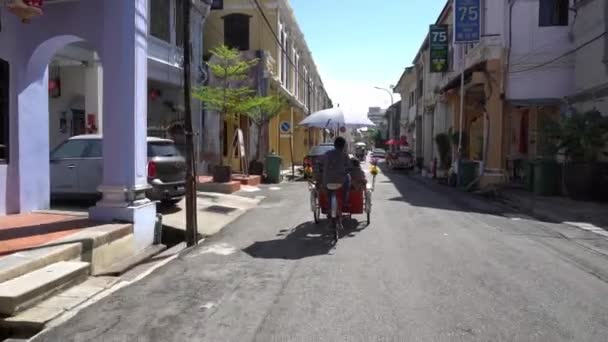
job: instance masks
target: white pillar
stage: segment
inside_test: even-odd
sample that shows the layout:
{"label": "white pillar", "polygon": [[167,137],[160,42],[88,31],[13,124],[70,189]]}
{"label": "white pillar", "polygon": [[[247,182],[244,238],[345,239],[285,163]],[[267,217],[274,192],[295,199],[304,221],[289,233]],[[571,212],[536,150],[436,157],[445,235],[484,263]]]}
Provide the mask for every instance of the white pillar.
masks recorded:
{"label": "white pillar", "polygon": [[93,114],[96,118],[96,123],[97,133],[102,133],[103,94],[103,71],[101,63],[98,62],[99,58],[95,52],[94,57],[90,64],[85,70],[85,111],[87,116],[86,120],[88,125],[89,115]]}
{"label": "white pillar", "polygon": [[146,138],[147,134],[147,0],[126,1],[122,0],[104,0],[104,7],[106,24],[104,28],[102,57],[104,78],[103,91],[103,106],[104,110],[103,127],[104,137],[103,141],[104,159],[103,181],[99,189],[103,196],[102,200],[90,210],[90,215],[93,220],[108,222],[119,220],[133,222],[136,243],[138,248],[143,248],[153,243],[156,208],[154,203],[146,198],[145,192],[149,187],[146,174],[147,154]]}

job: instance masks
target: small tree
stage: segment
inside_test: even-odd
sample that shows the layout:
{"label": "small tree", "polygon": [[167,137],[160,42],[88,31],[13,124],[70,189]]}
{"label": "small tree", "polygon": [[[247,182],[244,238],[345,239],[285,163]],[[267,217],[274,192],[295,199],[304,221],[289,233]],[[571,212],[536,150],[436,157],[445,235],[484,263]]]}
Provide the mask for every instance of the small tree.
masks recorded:
{"label": "small tree", "polygon": [[255,160],[259,160],[262,147],[262,129],[267,124],[275,117],[288,107],[288,102],[282,95],[273,95],[269,96],[256,98],[246,112],[253,124],[257,127],[258,135],[256,155]]}
{"label": "small tree", "polygon": [[[249,109],[257,104],[258,100],[255,96],[255,91],[248,86],[242,84],[248,78],[250,69],[258,63],[259,59],[245,60],[242,59],[238,50],[229,48],[223,44],[211,50],[211,54],[216,58],[208,64],[211,72],[217,81],[212,85],[199,87],[194,91],[193,96],[203,102],[207,108],[219,112],[220,118],[229,121],[235,121],[238,115],[248,112]],[[220,124],[220,130],[219,137],[221,143],[225,137],[224,125]],[[220,165],[223,166],[223,157],[220,157]],[[224,153],[220,151],[220,156]]]}

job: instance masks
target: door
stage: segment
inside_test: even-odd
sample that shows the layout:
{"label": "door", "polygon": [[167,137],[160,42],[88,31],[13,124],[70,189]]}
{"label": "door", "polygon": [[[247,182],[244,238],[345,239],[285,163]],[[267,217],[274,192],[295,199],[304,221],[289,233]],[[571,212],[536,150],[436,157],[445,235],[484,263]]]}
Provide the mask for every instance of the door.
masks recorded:
{"label": "door", "polygon": [[50,173],[51,195],[75,194],[79,192],[78,172],[78,168],[85,151],[88,146],[88,141],[84,139],[76,139],[74,140],[67,140],[56,148],[52,153],[50,159]]}
{"label": "door", "polygon": [[84,152],[83,157],[79,162],[77,170],[78,174],[78,181],[79,183],[78,192],[84,195],[94,195],[98,194],[98,188],[102,181],[103,173],[103,164],[102,141],[101,139],[88,139],[88,145]]}

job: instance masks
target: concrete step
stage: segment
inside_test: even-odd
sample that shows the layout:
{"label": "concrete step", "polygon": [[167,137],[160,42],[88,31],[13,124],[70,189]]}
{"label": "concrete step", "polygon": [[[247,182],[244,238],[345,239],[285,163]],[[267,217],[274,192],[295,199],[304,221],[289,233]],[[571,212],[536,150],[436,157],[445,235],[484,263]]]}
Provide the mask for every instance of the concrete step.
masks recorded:
{"label": "concrete step", "polygon": [[0,258],[0,283],[4,282],[28,273],[35,270],[60,261],[67,261],[80,258],[83,246],[79,243],[70,243],[62,245],[43,247],[23,252],[16,253]]}
{"label": "concrete step", "polygon": [[0,319],[0,342],[3,338],[28,339],[40,332],[55,320],[60,323],[72,315],[69,313],[74,313],[94,302],[99,298],[104,296],[102,293],[116,284],[121,279],[113,277],[89,277],[86,281],[68,289],[38,303],[34,306],[18,313],[14,316]]}
{"label": "concrete step", "polygon": [[89,273],[90,264],[86,262],[72,262],[62,261],[44,267],[0,284],[0,315],[10,316],[23,309],[30,307],[41,300],[85,280]]}
{"label": "concrete step", "polygon": [[106,268],[101,269],[97,269],[93,275],[98,276],[117,276],[122,274],[134,267],[142,263],[165,250],[167,247],[161,244],[150,246],[131,256],[121,260],[111,265]]}
{"label": "concrete step", "polygon": [[131,256],[135,253],[135,248],[132,224],[98,224],[35,248],[5,256],[0,258],[0,283],[23,275],[59,261],[68,261],[72,260],[85,261],[91,264],[91,272],[100,269],[106,268],[115,263]]}

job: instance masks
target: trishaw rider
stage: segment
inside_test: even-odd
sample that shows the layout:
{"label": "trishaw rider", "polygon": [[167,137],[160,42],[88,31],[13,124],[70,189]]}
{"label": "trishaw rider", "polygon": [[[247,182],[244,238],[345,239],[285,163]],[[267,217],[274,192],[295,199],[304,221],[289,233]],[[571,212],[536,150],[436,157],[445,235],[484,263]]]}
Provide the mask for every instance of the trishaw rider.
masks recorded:
{"label": "trishaw rider", "polygon": [[323,160],[323,167],[322,171],[323,175],[323,186],[324,190],[327,190],[327,184],[343,184],[342,190],[343,196],[343,207],[349,207],[348,198],[350,187],[350,173],[351,164],[350,159],[345,150],[346,143],[345,139],[341,137],[337,137],[334,141],[334,150],[331,150],[325,153]]}

